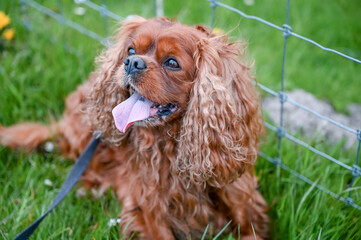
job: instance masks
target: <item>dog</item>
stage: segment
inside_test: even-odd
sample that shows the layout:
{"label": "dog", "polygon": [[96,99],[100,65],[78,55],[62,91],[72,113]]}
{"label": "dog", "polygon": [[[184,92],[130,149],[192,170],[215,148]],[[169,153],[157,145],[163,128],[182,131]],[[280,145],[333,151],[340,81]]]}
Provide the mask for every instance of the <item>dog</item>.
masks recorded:
{"label": "dog", "polygon": [[119,226],[125,240],[133,234],[141,239],[191,239],[201,238],[208,224],[215,234],[231,221],[225,233],[233,232],[234,236],[244,239],[269,239],[269,221],[266,202],[258,191],[254,168],[258,154],[259,140],[263,127],[259,104],[259,98],[249,72],[250,68],[238,58],[243,55],[244,47],[241,43],[229,43],[226,36],[213,34],[206,26],[187,26],[165,18],[146,19],[140,18],[126,20],[115,34],[112,45],[97,57],[98,68],[90,76],[88,80],[67,97],[65,111],[62,119],[47,126],[36,123],[24,123],[0,128],[0,141],[2,145],[32,151],[48,140],[52,140],[65,156],[74,160],[80,155],[95,132],[101,132],[102,140],[90,165],[82,177],[85,186],[103,192],[111,186],[122,206]]}

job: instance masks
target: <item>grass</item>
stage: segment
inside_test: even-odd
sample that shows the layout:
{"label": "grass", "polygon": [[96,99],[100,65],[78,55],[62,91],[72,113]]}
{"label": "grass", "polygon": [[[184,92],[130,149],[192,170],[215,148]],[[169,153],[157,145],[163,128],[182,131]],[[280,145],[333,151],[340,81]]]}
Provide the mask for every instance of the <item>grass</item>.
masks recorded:
{"label": "grass", "polygon": [[[59,118],[63,112],[65,98],[94,68],[93,59],[101,51],[102,45],[29,8],[26,15],[22,17],[18,1],[0,1],[0,9],[10,14],[16,33],[15,40],[5,45],[0,57],[0,124],[7,125],[21,121],[34,121],[49,122],[51,117]],[[257,174],[260,180],[260,190],[270,205],[270,214],[274,239],[360,239],[360,211],[346,206],[341,202],[260,158],[257,167]],[[45,211],[56,194],[73,164],[56,153],[45,155],[41,152],[28,154],[0,147],[0,239],[11,239]],[[290,37],[287,55],[286,70],[286,89],[302,88],[314,94],[319,98],[328,100],[338,111],[346,112],[345,107],[352,102],[361,104],[360,91],[361,66],[331,53],[327,53],[309,44]],[[295,32],[310,38],[328,47],[332,48],[361,59],[361,27],[358,18],[361,7],[357,0],[348,1],[339,0],[325,3],[314,1],[291,1],[290,24]],[[117,239],[119,232],[117,227],[108,226],[108,220],[117,217],[121,208],[111,191],[99,199],[89,198],[79,199],[73,190],[60,206],[44,220],[31,239]],[[281,33],[252,20],[241,19],[235,14],[217,7],[215,25],[230,33],[232,40],[244,39],[248,42],[249,58],[255,60],[254,72],[259,82],[276,90],[280,88],[281,64],[283,40]],[[351,179],[351,173],[284,139],[281,156],[284,164],[323,186],[344,197],[348,196],[347,187]],[[165,14],[188,24],[210,24],[210,8],[208,1],[173,1],[165,0]],[[245,6],[242,1],[222,1],[253,15],[257,15],[280,26],[285,22],[286,14],[285,0],[255,2],[254,6]],[[123,17],[133,13],[151,18],[153,12],[153,3],[139,0],[131,1],[107,1],[109,8]],[[74,16],[74,1],[62,1],[65,16],[99,34],[104,34],[104,28],[98,13],[88,8],[85,16]],[[331,146],[326,140],[307,140],[311,145],[350,165],[355,164],[356,150],[345,151],[340,144]],[[273,133],[269,133],[261,150],[271,156],[276,156],[277,137]],[[361,204],[361,181],[359,177],[355,182],[352,196],[357,203]],[[57,1],[39,0],[44,5],[56,11],[60,8]],[[22,20],[30,20],[32,27],[29,32],[22,24]],[[64,50],[64,39],[72,51]],[[45,179],[52,181],[52,187],[44,184]],[[230,235],[222,239],[233,239]],[[113,29],[117,26],[111,23]]]}

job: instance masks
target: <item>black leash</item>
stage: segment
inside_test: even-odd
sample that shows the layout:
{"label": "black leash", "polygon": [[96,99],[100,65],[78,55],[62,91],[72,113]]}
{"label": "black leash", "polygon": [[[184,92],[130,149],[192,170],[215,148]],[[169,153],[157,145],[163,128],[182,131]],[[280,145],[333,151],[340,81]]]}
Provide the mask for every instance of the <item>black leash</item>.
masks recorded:
{"label": "black leash", "polygon": [[47,211],[39,218],[35,221],[28,227],[18,235],[16,236],[14,240],[27,240],[32,234],[47,215],[62,201],[72,188],[77,182],[84,172],[93,156],[98,145],[100,141],[100,134],[95,134],[91,141],[88,144],[84,151],[79,157],[74,166],[72,170],[63,184],[59,192],[53,201],[51,205]]}

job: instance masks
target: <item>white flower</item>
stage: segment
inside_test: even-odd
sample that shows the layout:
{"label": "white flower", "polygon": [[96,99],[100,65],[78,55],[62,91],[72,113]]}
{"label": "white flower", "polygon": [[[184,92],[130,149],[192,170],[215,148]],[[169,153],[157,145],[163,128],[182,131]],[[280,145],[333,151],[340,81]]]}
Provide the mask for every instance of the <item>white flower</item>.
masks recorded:
{"label": "white flower", "polygon": [[47,141],[46,143],[45,141],[44,148],[45,151],[50,153],[51,152],[54,150],[54,143],[50,141]]}
{"label": "white flower", "polygon": [[255,4],[255,0],[244,0],[244,4],[250,6],[254,5]]}
{"label": "white flower", "polygon": [[53,184],[51,180],[47,179],[45,179],[44,182],[45,185],[48,186],[53,186]]}
{"label": "white flower", "polygon": [[81,7],[76,7],[74,10],[74,14],[81,16],[83,16],[85,14],[86,10],[85,8]]}
{"label": "white flower", "polygon": [[121,222],[121,219],[119,218],[115,218],[117,219],[113,218],[109,220],[108,225],[110,227],[115,226]]}
{"label": "white flower", "polygon": [[85,0],[75,0],[73,1],[77,4],[81,4],[87,1]]}

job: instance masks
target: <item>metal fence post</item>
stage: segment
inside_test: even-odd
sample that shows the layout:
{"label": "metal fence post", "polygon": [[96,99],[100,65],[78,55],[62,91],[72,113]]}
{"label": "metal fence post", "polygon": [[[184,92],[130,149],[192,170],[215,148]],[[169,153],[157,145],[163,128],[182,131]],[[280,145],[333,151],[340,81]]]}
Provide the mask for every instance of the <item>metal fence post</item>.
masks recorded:
{"label": "metal fence post", "polygon": [[22,19],[23,24],[27,30],[30,30],[31,28],[31,23],[28,17],[27,13],[28,9],[27,8],[27,4],[26,0],[21,0],[20,3]]}
{"label": "metal fence post", "polygon": [[156,17],[160,17],[164,16],[164,7],[163,0],[154,0],[154,13]]}
{"label": "metal fence post", "polygon": [[287,3],[287,11],[286,24],[283,25],[283,35],[284,39],[283,54],[282,62],[281,79],[281,91],[279,92],[280,108],[280,121],[279,126],[277,130],[278,141],[277,156],[277,161],[275,161],[275,162],[278,166],[281,161],[282,163],[281,154],[282,140],[285,135],[284,122],[284,104],[287,100],[287,96],[284,91],[285,73],[286,52],[287,46],[287,41],[291,31],[292,31],[291,27],[289,25],[289,18],[290,0],[288,0]]}
{"label": "metal fence post", "polygon": [[100,13],[103,19],[104,26],[105,32],[105,37],[107,38],[109,35],[109,27],[107,13],[108,10],[106,5],[106,1],[104,0],[102,0],[102,3]]}
{"label": "metal fence post", "polygon": [[58,6],[60,17],[61,15],[60,23],[62,26],[62,34],[63,46],[64,50],[68,51],[68,45],[66,39],[66,31],[65,26],[66,28],[65,23],[66,19],[64,15],[62,0],[58,0]]}
{"label": "metal fence post", "polygon": [[215,15],[215,10],[217,6],[217,4],[219,0],[209,0],[212,10],[211,15],[211,29],[212,31],[214,27]]}
{"label": "metal fence post", "polygon": [[352,178],[349,189],[350,189],[347,199],[346,205],[350,205],[353,203],[353,199],[351,197],[352,189],[354,182],[357,177],[361,176],[361,168],[359,165],[360,156],[361,140],[361,128],[360,128],[358,129],[357,130],[357,135],[358,145],[357,149],[356,162],[352,167],[351,174],[352,174]]}

